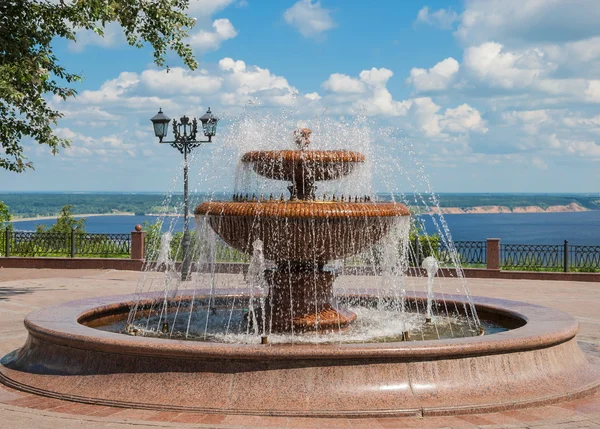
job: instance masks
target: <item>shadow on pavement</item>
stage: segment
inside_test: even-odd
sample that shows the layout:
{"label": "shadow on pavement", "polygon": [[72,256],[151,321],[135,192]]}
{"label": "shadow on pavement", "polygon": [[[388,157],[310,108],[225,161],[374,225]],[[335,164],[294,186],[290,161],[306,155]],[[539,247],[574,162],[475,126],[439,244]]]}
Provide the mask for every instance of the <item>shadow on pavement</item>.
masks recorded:
{"label": "shadow on pavement", "polygon": [[0,286],[0,300],[6,300],[12,297],[12,296],[28,294],[33,293],[40,288],[28,288],[16,287],[4,286]]}

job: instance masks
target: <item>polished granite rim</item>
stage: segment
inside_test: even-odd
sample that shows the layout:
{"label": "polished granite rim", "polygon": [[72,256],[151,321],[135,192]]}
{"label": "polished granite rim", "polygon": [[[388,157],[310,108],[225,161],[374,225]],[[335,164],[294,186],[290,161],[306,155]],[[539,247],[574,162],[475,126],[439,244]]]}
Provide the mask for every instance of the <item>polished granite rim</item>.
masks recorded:
{"label": "polished granite rim", "polygon": [[[88,350],[108,351],[117,348],[119,353],[147,355],[167,355],[185,358],[224,357],[239,359],[320,359],[392,358],[428,359],[434,357],[446,358],[515,352],[553,346],[571,340],[578,331],[578,322],[568,314],[552,309],[522,302],[476,297],[472,300],[478,311],[494,313],[525,322],[522,327],[490,335],[426,341],[352,344],[274,344],[264,345],[215,343],[133,336],[99,330],[83,325],[80,321],[99,317],[103,314],[125,313],[137,300],[137,295],[120,295],[73,301],[33,312],[26,317],[24,323],[31,336],[66,346]],[[463,305],[465,301],[456,295],[444,295],[446,303]],[[217,290],[214,296],[231,297],[236,296],[227,290]],[[197,300],[209,294],[207,290],[197,292]],[[417,299],[424,299],[424,295],[418,292]],[[146,294],[148,301],[153,298],[151,294]]]}
{"label": "polished granite rim", "polygon": [[[334,417],[444,415],[494,411],[552,403],[576,398],[596,391],[600,383],[600,366],[598,360],[585,355],[579,348],[574,337],[578,329],[578,323],[567,314],[547,308],[524,303],[484,298],[473,298],[479,311],[498,314],[514,321],[526,321],[524,325],[510,331],[479,337],[405,343],[304,345],[241,345],[206,343],[129,336],[97,330],[78,323],[108,312],[114,314],[125,309],[132,295],[75,301],[32,313],[25,319],[29,337],[24,347],[5,356],[0,367],[0,381],[9,386],[35,394],[80,402],[134,408],[241,414]],[[461,300],[458,296],[445,296],[447,300]],[[154,386],[158,383],[162,389],[139,386]]]}

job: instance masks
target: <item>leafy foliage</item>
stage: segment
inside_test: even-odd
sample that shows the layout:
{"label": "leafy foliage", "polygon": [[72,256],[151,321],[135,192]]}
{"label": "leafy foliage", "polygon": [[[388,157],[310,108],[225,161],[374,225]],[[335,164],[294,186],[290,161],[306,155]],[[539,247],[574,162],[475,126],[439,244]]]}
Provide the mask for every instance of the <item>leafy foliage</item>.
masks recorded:
{"label": "leafy foliage", "polygon": [[12,226],[12,225],[8,223],[11,221],[12,217],[9,209],[7,205],[2,201],[0,201],[0,230],[3,229],[8,226]]}
{"label": "leafy foliage", "polygon": [[0,158],[0,168],[20,173],[34,165],[25,157],[22,139],[31,139],[41,145],[49,146],[53,154],[70,145],[69,141],[56,135],[52,128],[63,115],[49,104],[46,97],[54,96],[64,100],[77,94],[71,84],[82,80],[81,75],[71,73],[62,66],[54,53],[52,44],[55,39],[76,40],[77,30],[91,30],[102,36],[105,26],[112,22],[118,22],[122,28],[129,44],[139,48],[148,42],[154,51],[154,62],[160,66],[164,65],[167,50],[174,50],[192,70],[197,67],[190,47],[182,41],[187,35],[187,29],[193,27],[194,21],[185,14],[189,0],[61,0],[57,2],[48,0],[3,0],[0,4],[0,139],[4,153]]}
{"label": "leafy foliage", "polygon": [[86,220],[85,218],[75,219],[72,213],[72,205],[67,205],[62,208],[55,224],[51,226],[41,225],[37,225],[36,232],[65,233],[70,233],[73,229],[77,233],[85,233],[85,224]]}

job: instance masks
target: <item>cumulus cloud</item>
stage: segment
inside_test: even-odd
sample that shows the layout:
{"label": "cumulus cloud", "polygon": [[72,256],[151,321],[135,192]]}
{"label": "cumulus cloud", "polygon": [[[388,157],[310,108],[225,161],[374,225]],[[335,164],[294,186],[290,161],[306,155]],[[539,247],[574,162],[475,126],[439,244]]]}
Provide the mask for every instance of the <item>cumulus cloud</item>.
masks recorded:
{"label": "cumulus cloud", "polygon": [[541,110],[521,111],[502,112],[502,116],[505,122],[513,126],[521,126],[527,134],[537,134],[542,126],[551,120],[548,110],[542,109]]}
{"label": "cumulus cloud", "polygon": [[408,101],[410,107],[408,112],[409,116],[421,130],[426,137],[435,138],[447,138],[451,134],[460,134],[467,135],[472,132],[481,133],[486,133],[488,130],[486,123],[477,109],[465,103],[455,108],[446,108],[443,113],[439,113],[443,108],[434,102],[430,97],[419,97]]}
{"label": "cumulus cloud", "polygon": [[338,93],[360,93],[365,92],[366,89],[364,84],[361,80],[353,78],[347,75],[338,73],[333,73],[335,74],[331,74],[327,81],[323,82],[322,87],[330,91]]}
{"label": "cumulus cloud", "polygon": [[488,129],[479,111],[471,106],[465,103],[453,109],[449,108],[445,110],[444,114],[440,119],[440,124],[441,128],[449,132],[456,133],[467,133],[471,131],[482,133],[486,133]]}
{"label": "cumulus cloud", "polygon": [[228,6],[235,2],[235,0],[190,0],[188,8],[188,14],[191,16],[211,16],[220,11],[224,9]]}
{"label": "cumulus cloud", "polygon": [[314,4],[312,0],[300,0],[284,12],[283,16],[286,23],[290,25],[300,32],[305,38],[322,38],[325,32],[337,27],[331,16],[331,10],[323,8],[318,0]]}
{"label": "cumulus cloud", "polygon": [[238,33],[230,21],[225,18],[214,20],[212,25],[213,31],[200,30],[198,33],[192,34],[189,38],[189,44],[196,49],[202,51],[208,51],[217,50],[220,46],[222,42],[236,37]]}
{"label": "cumulus cloud", "polygon": [[441,61],[428,70],[421,68],[412,68],[410,72],[410,77],[407,78],[406,82],[413,85],[416,91],[420,92],[433,91],[438,91],[447,89],[458,71],[460,67],[458,61],[450,57]]}
{"label": "cumulus cloud", "polygon": [[284,77],[278,76],[272,73],[268,69],[255,66],[247,66],[244,61],[228,58],[224,58],[218,62],[220,70],[226,72],[223,77],[227,85],[226,91],[221,96],[221,100],[224,104],[231,105],[244,105],[249,100],[249,96],[259,97],[263,103],[269,105],[288,106],[293,105],[297,93],[297,89],[290,85]]}
{"label": "cumulus cloud", "polygon": [[[333,74],[321,85],[329,91],[331,95],[324,97],[324,102],[336,112],[358,113],[372,116],[397,118],[401,121],[396,123],[406,130],[414,131],[418,135],[436,139],[446,139],[453,135],[467,135],[473,132],[480,134],[488,131],[487,124],[478,110],[466,103],[445,109],[429,97],[420,97],[403,100],[395,100],[387,87],[388,80],[393,77],[393,72],[386,68],[374,68],[363,70],[357,78],[341,74]],[[439,69],[444,69],[448,62],[441,66],[432,68],[434,74],[442,74]]]}
{"label": "cumulus cloud", "polygon": [[450,8],[446,9],[440,9],[436,11],[432,11],[428,6],[426,6],[419,10],[415,23],[424,23],[429,25],[436,26],[442,29],[451,29],[454,23],[458,21],[459,17],[458,13]]}
{"label": "cumulus cloud", "polygon": [[503,51],[503,44],[488,42],[483,44],[467,48],[464,53],[463,64],[469,73],[479,80],[484,81],[491,86],[496,86],[504,88],[522,88],[532,84],[533,80],[548,72],[553,66],[544,61],[544,55],[541,51],[533,49],[520,53],[509,52]]}
{"label": "cumulus cloud", "polygon": [[475,44],[498,40],[502,40],[509,44],[528,45],[574,41],[600,35],[600,28],[597,24],[600,20],[600,9],[596,0],[576,0],[572,1],[554,0],[467,0],[456,35],[464,44]]}

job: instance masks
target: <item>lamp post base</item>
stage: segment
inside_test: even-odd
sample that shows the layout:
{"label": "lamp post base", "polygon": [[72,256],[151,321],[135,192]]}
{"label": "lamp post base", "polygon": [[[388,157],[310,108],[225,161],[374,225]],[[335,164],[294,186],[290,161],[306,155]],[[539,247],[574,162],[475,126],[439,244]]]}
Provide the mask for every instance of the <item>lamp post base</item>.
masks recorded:
{"label": "lamp post base", "polygon": [[182,242],[182,248],[183,256],[181,268],[181,281],[187,281],[191,280],[191,263],[192,255],[190,251],[190,242],[191,240],[189,232],[186,228],[184,231]]}

